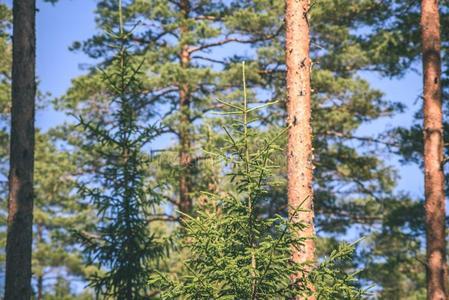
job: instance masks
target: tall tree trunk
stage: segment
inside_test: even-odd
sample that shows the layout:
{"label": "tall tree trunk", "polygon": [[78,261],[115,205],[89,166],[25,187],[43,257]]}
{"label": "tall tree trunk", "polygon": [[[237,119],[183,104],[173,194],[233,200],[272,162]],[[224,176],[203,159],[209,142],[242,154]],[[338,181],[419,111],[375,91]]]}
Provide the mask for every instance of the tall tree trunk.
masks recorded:
{"label": "tall tree trunk", "polygon": [[13,0],[13,55],[12,78],[12,98],[10,160],[8,212],[8,226],[6,252],[6,269],[5,300],[29,300],[32,294],[31,283],[32,228],[33,216],[33,180],[34,158],[34,123],[36,86],[35,75],[35,0]]}
{"label": "tall tree trunk", "polygon": [[[294,221],[305,223],[308,227],[301,234],[307,238],[304,248],[300,251],[293,249],[292,257],[295,262],[300,263],[308,262],[312,264],[315,260],[314,225],[313,194],[312,186],[313,172],[313,165],[311,117],[311,88],[310,84],[312,63],[309,54],[309,27],[307,16],[309,5],[309,0],[286,0],[285,24],[286,30],[287,98],[288,148],[288,202],[291,214],[296,213]],[[299,207],[307,212],[296,212]],[[293,280],[302,275],[298,274]]]}
{"label": "tall tree trunk", "polygon": [[441,80],[441,60],[440,21],[437,0],[422,0],[421,7],[421,20],[423,63],[424,103],[424,158],[425,180],[425,213],[427,248],[427,299],[449,299],[447,286],[448,276],[446,257],[445,224],[445,199],[443,165],[443,146],[442,103]]}
{"label": "tall tree trunk", "polygon": [[[186,83],[181,83],[179,89],[180,122],[179,136],[180,142],[179,162],[181,169],[179,180],[179,208],[181,212],[190,213],[192,209],[192,200],[190,196],[191,189],[190,172],[192,160],[191,152],[190,111],[190,86]],[[181,67],[186,70],[189,67],[191,59],[188,45],[185,44],[181,46],[180,61]],[[181,0],[180,4],[181,10],[186,21],[189,17],[190,4],[188,0]],[[181,42],[188,32],[188,28],[186,24],[181,24]]]}

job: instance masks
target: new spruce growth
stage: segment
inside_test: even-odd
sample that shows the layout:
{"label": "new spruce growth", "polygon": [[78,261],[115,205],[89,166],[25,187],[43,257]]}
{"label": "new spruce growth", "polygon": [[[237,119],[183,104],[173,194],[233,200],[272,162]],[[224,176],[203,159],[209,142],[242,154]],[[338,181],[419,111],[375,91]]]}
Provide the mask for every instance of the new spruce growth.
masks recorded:
{"label": "new spruce growth", "polygon": [[155,235],[150,232],[148,222],[151,208],[158,203],[158,196],[148,189],[148,158],[142,153],[142,148],[158,135],[158,128],[141,125],[138,118],[143,100],[141,84],[138,78],[141,74],[140,67],[131,58],[127,44],[128,33],[124,29],[121,21],[119,32],[110,34],[116,42],[116,55],[107,69],[102,71],[110,99],[111,119],[104,123],[79,119],[85,132],[97,140],[97,144],[87,146],[101,161],[92,178],[88,178],[81,186],[81,195],[95,206],[99,220],[93,234],[80,233],[85,251],[89,262],[100,267],[100,271],[88,278],[91,286],[95,289],[96,293],[108,299],[122,299],[127,300],[148,299],[149,294],[147,280],[153,270],[154,262],[162,256],[164,248]]}
{"label": "new spruce growth", "polygon": [[[232,118],[230,128],[224,128],[226,139],[226,146],[218,152],[210,153],[212,157],[223,162],[230,184],[235,187],[233,191],[224,191],[217,194],[206,193],[207,202],[197,207],[197,213],[195,217],[184,215],[184,228],[182,232],[182,245],[189,257],[185,264],[185,274],[176,276],[161,274],[151,279],[150,284],[161,288],[161,298],[166,299],[292,299],[298,296],[306,297],[314,293],[321,299],[330,299],[327,295],[332,295],[332,299],[356,299],[360,294],[357,289],[347,284],[354,278],[334,272],[330,261],[310,273],[306,273],[306,266],[294,263],[291,259],[292,250],[301,248],[305,240],[300,234],[305,228],[303,223],[294,222],[296,211],[288,219],[280,215],[270,218],[261,213],[260,208],[272,184],[272,171],[277,168],[272,159],[275,155],[283,155],[276,141],[284,135],[285,129],[270,139],[261,139],[259,135],[257,112],[268,104],[257,105],[248,102],[245,80],[245,72],[243,67],[243,104],[219,101],[227,110],[219,114]],[[344,258],[350,254],[352,248],[344,246],[340,251],[333,253],[335,257]],[[291,282],[292,274],[304,273],[297,282]],[[311,291],[310,286],[315,286],[318,291]],[[315,279],[323,282],[317,283],[311,281]]]}

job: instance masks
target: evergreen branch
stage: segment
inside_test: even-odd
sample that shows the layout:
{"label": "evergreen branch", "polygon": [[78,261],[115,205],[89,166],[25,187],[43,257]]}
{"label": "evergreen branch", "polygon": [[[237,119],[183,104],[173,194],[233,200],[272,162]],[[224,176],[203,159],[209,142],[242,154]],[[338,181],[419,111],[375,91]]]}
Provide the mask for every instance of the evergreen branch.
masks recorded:
{"label": "evergreen branch", "polygon": [[228,102],[223,101],[217,98],[216,100],[226,106],[231,107],[238,110],[239,111],[243,112],[245,108]]}
{"label": "evergreen branch", "polygon": [[219,115],[240,115],[243,113],[239,111],[232,111],[230,112],[212,112],[212,114]]}
{"label": "evergreen branch", "polygon": [[252,39],[244,39],[232,37],[226,38],[220,41],[215,42],[207,44],[204,44],[200,46],[192,47],[189,48],[188,51],[190,54],[196,52],[215,47],[224,45],[232,42],[244,44],[253,44],[257,42],[265,41],[274,38],[274,35],[266,35],[268,36]]}
{"label": "evergreen branch", "polygon": [[397,143],[387,141],[371,137],[363,136],[356,136],[349,133],[337,132],[338,131],[329,130],[325,132],[324,131],[324,135],[334,136],[348,139],[352,139],[359,140],[365,142],[369,142],[374,143],[381,144],[392,147],[397,147],[401,146]]}
{"label": "evergreen branch", "polygon": [[214,63],[223,64],[221,65],[226,65],[227,63],[226,61],[215,59],[203,56],[197,55],[195,55],[190,58],[194,59],[197,59],[207,61]]}
{"label": "evergreen branch", "polygon": [[278,101],[273,101],[275,102],[270,102],[257,106],[252,108],[247,111],[249,113],[256,110],[259,110],[268,106],[274,105],[275,104],[280,102]]}
{"label": "evergreen branch", "polygon": [[[287,234],[288,230],[290,229],[288,225],[286,225],[280,236],[277,240],[275,244],[272,246],[270,255],[269,262],[266,266],[266,267],[262,274],[259,281],[263,280],[272,264],[275,250],[276,250],[286,234]],[[304,199],[302,203],[296,207],[294,209],[290,215],[287,223],[292,223],[297,214],[302,211],[301,207],[307,200],[310,196],[308,196]]]}

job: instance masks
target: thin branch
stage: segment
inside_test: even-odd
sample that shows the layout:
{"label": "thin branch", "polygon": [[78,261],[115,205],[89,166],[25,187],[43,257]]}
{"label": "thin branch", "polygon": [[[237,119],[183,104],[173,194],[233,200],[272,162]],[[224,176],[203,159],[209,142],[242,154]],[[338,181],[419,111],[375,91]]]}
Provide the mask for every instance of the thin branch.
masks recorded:
{"label": "thin branch", "polygon": [[373,143],[382,144],[391,147],[396,147],[400,146],[396,143],[383,140],[371,137],[365,136],[357,136],[346,133],[329,130],[329,131],[324,132],[323,135],[333,136],[342,138],[358,140],[360,141]]}
{"label": "thin branch", "polygon": [[277,33],[273,35],[265,35],[265,36],[252,39],[244,39],[233,37],[226,38],[220,41],[215,42],[198,46],[196,47],[191,47],[188,51],[190,54],[199,51],[218,46],[221,46],[232,42],[244,44],[250,44],[254,43],[268,40],[272,39],[277,36]]}

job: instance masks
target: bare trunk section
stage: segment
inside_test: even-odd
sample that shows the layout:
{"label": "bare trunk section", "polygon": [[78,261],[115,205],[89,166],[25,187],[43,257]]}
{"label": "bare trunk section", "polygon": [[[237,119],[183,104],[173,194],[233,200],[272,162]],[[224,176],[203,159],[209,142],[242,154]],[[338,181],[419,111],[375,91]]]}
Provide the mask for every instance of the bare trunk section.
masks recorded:
{"label": "bare trunk section", "polygon": [[[285,15],[286,35],[287,93],[287,123],[289,127],[288,134],[288,202],[291,212],[296,211],[299,207],[308,211],[297,213],[294,221],[306,223],[308,227],[305,231],[299,233],[308,238],[302,251],[294,249],[292,255],[294,261],[298,263],[308,262],[312,264],[315,260],[314,223],[313,196],[312,183],[313,176],[311,113],[311,89],[310,82],[312,64],[309,55],[309,27],[307,16],[309,5],[309,0],[286,0],[286,11]],[[299,274],[293,280],[303,275]]]}
{"label": "bare trunk section", "polygon": [[443,160],[443,140],[441,74],[441,57],[440,24],[437,0],[422,0],[421,25],[422,36],[424,99],[424,158],[425,180],[425,213],[427,248],[427,299],[432,300],[449,299],[447,286],[448,274],[446,258],[445,223],[445,206],[444,177],[442,164]]}
{"label": "bare trunk section", "polygon": [[8,214],[8,226],[6,252],[6,267],[5,300],[29,300],[32,294],[31,283],[32,228],[33,216],[33,180],[34,158],[34,119],[36,86],[35,75],[35,0],[13,0],[13,55],[12,78],[12,98],[10,160],[9,187]]}
{"label": "bare trunk section", "polygon": [[[180,129],[179,134],[180,144],[179,161],[181,169],[179,180],[179,208],[182,213],[190,213],[192,209],[192,200],[190,196],[191,188],[190,174],[189,174],[192,161],[191,151],[190,112],[190,86],[186,83],[181,83],[179,89],[179,102],[181,118],[180,119]],[[188,45],[182,45],[181,48],[180,58],[181,68],[188,69],[191,59]],[[181,10],[184,16],[184,20],[188,19],[190,4],[188,0],[182,0],[180,4]],[[188,32],[188,28],[186,24],[181,24],[181,41]]]}

